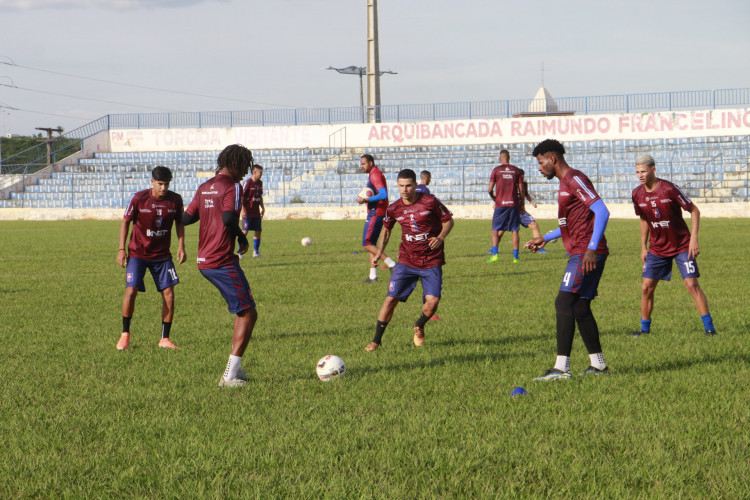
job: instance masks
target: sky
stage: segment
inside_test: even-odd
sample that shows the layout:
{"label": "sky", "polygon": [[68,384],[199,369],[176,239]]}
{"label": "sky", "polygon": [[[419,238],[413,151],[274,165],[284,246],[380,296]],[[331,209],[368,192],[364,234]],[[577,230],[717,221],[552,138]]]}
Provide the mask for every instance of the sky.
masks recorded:
{"label": "sky", "polygon": [[[359,106],[359,77],[339,74],[323,67],[365,66],[367,0],[0,0],[0,134],[36,135],[38,126],[72,130],[107,114]],[[553,98],[581,96],[750,87],[750,3],[746,0],[630,0],[570,1],[545,0],[379,0],[380,69],[399,73],[381,77],[381,103],[386,104],[437,103],[532,98],[543,82]]]}

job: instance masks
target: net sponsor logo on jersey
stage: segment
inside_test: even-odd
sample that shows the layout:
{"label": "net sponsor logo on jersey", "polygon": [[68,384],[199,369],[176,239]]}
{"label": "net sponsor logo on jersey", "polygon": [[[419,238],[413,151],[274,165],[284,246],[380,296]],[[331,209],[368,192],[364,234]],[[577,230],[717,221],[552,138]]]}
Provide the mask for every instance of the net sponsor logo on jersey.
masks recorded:
{"label": "net sponsor logo on jersey", "polygon": [[668,229],[670,226],[670,221],[666,220],[662,220],[664,221],[655,221],[651,222],[653,228],[655,229],[659,228]]}
{"label": "net sponsor logo on jersey", "polygon": [[427,241],[429,237],[429,233],[423,233],[414,235],[407,234],[405,235],[405,239],[410,242],[419,241]]}
{"label": "net sponsor logo on jersey", "polygon": [[165,230],[158,230],[156,231],[149,229],[146,230],[146,235],[153,238],[154,237],[158,238],[167,235],[169,231]]}

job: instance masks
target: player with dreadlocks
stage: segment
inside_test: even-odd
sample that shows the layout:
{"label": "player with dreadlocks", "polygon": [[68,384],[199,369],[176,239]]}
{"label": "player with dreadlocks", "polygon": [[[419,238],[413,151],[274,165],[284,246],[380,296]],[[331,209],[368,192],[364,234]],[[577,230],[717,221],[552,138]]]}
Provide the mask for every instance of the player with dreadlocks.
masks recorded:
{"label": "player with dreadlocks", "polygon": [[200,220],[197,264],[202,275],[218,288],[228,305],[229,312],[236,315],[234,322],[232,348],[227,367],[219,382],[219,387],[238,387],[246,384],[249,378],[241,365],[242,357],[251,337],[257,318],[257,313],[251,290],[234,252],[235,238],[239,243],[239,253],[244,254],[249,249],[248,240],[239,227],[239,218],[242,202],[242,188],[239,183],[253,164],[252,152],[243,146],[235,144],[226,147],[220,154],[217,161],[216,176],[199,186],[183,217],[183,224],[187,226]]}

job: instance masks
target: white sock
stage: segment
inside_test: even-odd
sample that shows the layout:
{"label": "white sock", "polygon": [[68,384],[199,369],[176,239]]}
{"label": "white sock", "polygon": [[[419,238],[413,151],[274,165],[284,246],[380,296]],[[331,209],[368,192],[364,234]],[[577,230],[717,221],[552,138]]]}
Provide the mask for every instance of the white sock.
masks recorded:
{"label": "white sock", "polygon": [[395,260],[394,262],[390,257],[387,257],[384,261],[385,264],[390,268],[394,267],[396,264]]}
{"label": "white sock", "polygon": [[591,366],[598,369],[603,369],[607,366],[604,360],[603,355],[600,351],[600,353],[596,353],[588,355],[590,356]]}
{"label": "white sock", "polygon": [[230,355],[224,375],[224,379],[227,381],[237,378],[238,371],[241,367],[241,363],[242,357],[238,356]]}
{"label": "white sock", "polygon": [[370,273],[369,278],[372,279],[376,279],[377,277],[377,268],[370,268]]}
{"label": "white sock", "polygon": [[554,368],[564,372],[570,371],[570,356],[562,356],[558,355],[556,358],[556,362]]}

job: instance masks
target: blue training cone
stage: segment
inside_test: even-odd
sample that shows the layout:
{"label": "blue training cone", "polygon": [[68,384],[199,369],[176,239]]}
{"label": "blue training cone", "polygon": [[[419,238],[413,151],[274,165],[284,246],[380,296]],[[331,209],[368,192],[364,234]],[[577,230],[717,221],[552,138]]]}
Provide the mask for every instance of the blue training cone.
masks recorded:
{"label": "blue training cone", "polygon": [[514,397],[525,395],[529,394],[528,393],[523,387],[517,387],[512,390],[512,391],[510,395]]}

